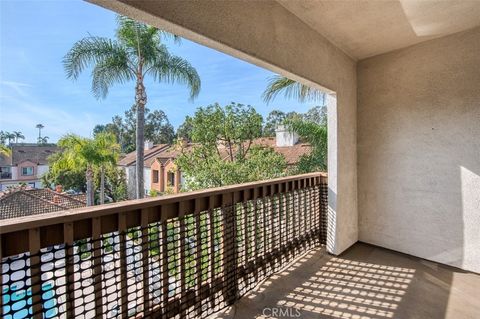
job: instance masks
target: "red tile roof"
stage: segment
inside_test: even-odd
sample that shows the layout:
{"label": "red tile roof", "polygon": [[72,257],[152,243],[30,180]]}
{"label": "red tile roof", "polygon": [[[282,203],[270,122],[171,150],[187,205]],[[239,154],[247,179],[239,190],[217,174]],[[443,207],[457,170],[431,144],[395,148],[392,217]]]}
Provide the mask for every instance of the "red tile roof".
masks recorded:
{"label": "red tile roof", "polygon": [[82,207],[86,206],[85,202],[79,198],[75,198],[71,196],[53,191],[49,189],[18,189],[20,190],[15,190],[0,197],[0,219],[6,219],[46,213],[71,209]]}
{"label": "red tile roof", "polygon": [[[298,143],[292,146],[280,147],[276,146],[276,137],[263,137],[253,140],[252,145],[256,145],[270,147],[285,157],[288,165],[292,165],[297,164],[301,156],[311,153],[311,145],[306,143]],[[178,146],[172,145],[160,151],[155,157],[157,159],[164,163],[168,160],[177,158],[181,154],[182,150]],[[226,148],[222,147],[220,149],[221,154],[226,158],[228,157],[228,153]],[[186,149],[190,149],[196,145],[193,143],[189,143],[184,146],[184,150]],[[150,159],[148,161],[146,160],[145,166],[150,167],[154,160]]]}
{"label": "red tile roof", "polygon": [[[277,152],[284,156],[289,166],[298,163],[300,157],[311,152],[311,145],[306,143],[298,143],[292,146],[280,147],[276,146],[276,137],[264,137],[253,140],[252,145],[261,145],[271,147]],[[145,154],[144,167],[150,167],[156,159],[160,160],[163,163],[170,159],[175,159],[181,154],[182,150],[177,145],[159,144],[148,150],[145,150]],[[135,165],[136,161],[136,152],[131,152],[121,159],[117,164],[121,166],[128,166]],[[196,145],[193,143],[189,143],[184,146],[184,149],[190,149]],[[224,151],[220,150],[222,154],[226,157],[228,156],[226,149]]]}
{"label": "red tile roof", "polygon": [[[165,148],[169,146],[168,144],[159,144],[149,149],[144,151],[145,168],[146,167],[150,167],[154,160],[155,160],[155,156]],[[118,165],[123,166],[128,166],[135,165],[136,161],[136,152],[134,151],[130,153],[129,153],[119,160]]]}

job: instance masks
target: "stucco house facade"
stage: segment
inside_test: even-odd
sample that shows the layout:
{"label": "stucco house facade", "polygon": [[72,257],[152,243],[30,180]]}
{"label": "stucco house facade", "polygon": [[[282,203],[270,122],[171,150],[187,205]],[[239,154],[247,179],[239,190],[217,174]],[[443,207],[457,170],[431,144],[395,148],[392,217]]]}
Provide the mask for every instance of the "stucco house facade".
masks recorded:
{"label": "stucco house facade", "polygon": [[[144,179],[144,191],[147,196],[152,191],[159,193],[179,193],[185,180],[180,169],[175,163],[175,159],[181,154],[182,150],[187,150],[196,146],[194,144],[181,141],[181,145],[165,145],[167,144],[154,145],[148,141],[145,144]],[[275,137],[263,137],[252,140],[252,145],[259,145],[272,148],[284,157],[289,167],[296,165],[301,156],[311,153],[311,147],[308,143],[304,143],[299,140],[299,136],[295,133],[282,126],[278,126]],[[135,198],[135,173],[136,157],[135,152],[131,152],[119,161],[118,166],[125,170],[129,198]]]}
{"label": "stucco house facade", "polygon": [[[157,155],[164,150],[170,146],[167,144],[163,144],[153,145],[153,143],[146,140],[144,148],[144,189],[145,195],[149,195],[151,184],[151,166],[155,160]],[[135,152],[131,152],[123,157],[119,160],[117,165],[119,168],[124,170],[126,178],[127,184],[127,190],[128,198],[131,199],[135,198],[136,194],[135,188],[136,174],[136,156]]]}
{"label": "stucco house facade", "polygon": [[7,189],[9,187],[24,184],[32,188],[44,188],[40,178],[47,172],[49,168],[48,161],[48,157],[59,150],[55,144],[42,145],[31,143],[16,143],[11,145],[12,152],[10,156],[4,156],[0,155],[0,191]]}

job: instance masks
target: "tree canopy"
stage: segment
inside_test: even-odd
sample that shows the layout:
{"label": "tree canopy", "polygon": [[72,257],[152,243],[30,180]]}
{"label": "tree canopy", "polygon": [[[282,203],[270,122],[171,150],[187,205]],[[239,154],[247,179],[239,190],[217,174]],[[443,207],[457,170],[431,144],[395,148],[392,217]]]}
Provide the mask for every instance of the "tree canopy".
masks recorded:
{"label": "tree canopy", "polygon": [[[86,190],[87,194],[87,205],[92,205],[94,198],[94,187],[93,182],[94,174],[94,170],[102,171],[107,167],[115,167],[119,152],[119,147],[113,134],[109,133],[98,133],[94,139],[85,138],[72,134],[68,134],[62,137],[58,142],[58,146],[62,151],[52,155],[49,159],[50,168],[48,175],[44,178],[44,182],[49,183],[54,182],[59,183],[68,189]],[[84,177],[80,177],[83,173]]]}
{"label": "tree canopy", "polygon": [[319,171],[327,171],[328,140],[327,137],[327,126],[323,125],[307,120],[300,118],[296,118],[285,121],[285,123],[289,129],[296,132],[300,136],[303,141],[307,142],[312,146],[312,150],[310,154],[304,155],[300,158],[296,168],[296,173],[305,173]]}
{"label": "tree canopy", "polygon": [[176,161],[185,177],[185,186],[188,190],[222,186],[232,184],[271,178],[282,176],[286,169],[286,161],[281,154],[276,153],[273,149],[253,144],[254,139],[261,136],[262,130],[262,118],[252,106],[234,103],[222,107],[218,104],[199,108],[193,117],[188,119],[188,124],[191,128],[191,140],[194,146],[187,149],[183,149],[181,154]]}
{"label": "tree canopy", "polygon": [[[121,152],[128,153],[134,151],[136,142],[135,140],[136,120],[136,107],[134,104],[129,110],[125,111],[124,118],[120,115],[116,115],[113,117],[111,122],[104,125],[100,124],[95,126],[93,131],[95,135],[101,132],[108,132],[114,134],[121,146]],[[171,125],[167,116],[162,110],[155,110],[152,112],[147,108],[145,108],[145,139],[151,141],[155,144],[166,143],[164,144],[169,144],[173,143],[175,136],[175,132],[173,126]]]}

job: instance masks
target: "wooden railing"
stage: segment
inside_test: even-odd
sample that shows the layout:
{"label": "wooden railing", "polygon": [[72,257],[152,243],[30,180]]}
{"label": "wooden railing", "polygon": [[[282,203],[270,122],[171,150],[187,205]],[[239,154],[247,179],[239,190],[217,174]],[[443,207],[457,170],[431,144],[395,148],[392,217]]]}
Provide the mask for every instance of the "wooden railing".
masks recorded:
{"label": "wooden railing", "polygon": [[276,179],[161,197],[130,201],[0,221],[0,254],[2,270],[1,282],[3,318],[17,317],[49,318],[58,317],[75,318],[160,317],[168,318],[176,316],[193,318],[204,317],[232,303],[276,270],[284,266],[299,254],[326,241],[327,176],[321,172]]}

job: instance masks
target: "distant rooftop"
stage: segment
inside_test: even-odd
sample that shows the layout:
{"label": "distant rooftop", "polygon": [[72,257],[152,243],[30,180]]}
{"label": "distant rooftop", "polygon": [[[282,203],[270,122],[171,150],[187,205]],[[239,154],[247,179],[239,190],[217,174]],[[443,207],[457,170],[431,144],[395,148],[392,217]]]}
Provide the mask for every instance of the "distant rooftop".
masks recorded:
{"label": "distant rooftop", "polygon": [[[310,153],[312,149],[311,145],[307,143],[297,142],[293,145],[289,146],[277,146],[277,137],[260,137],[262,138],[257,138],[252,141],[252,145],[271,147],[279,154],[283,155],[288,165],[293,165],[297,164],[301,157]],[[145,149],[144,167],[150,167],[155,160],[159,160],[163,164],[170,160],[174,160],[181,154],[182,150],[187,150],[192,149],[195,145],[195,143],[186,143],[181,147],[178,145],[158,144],[149,149]],[[135,165],[136,161],[136,151],[129,153],[118,162],[118,165],[125,166]],[[227,158],[228,154],[226,149],[220,146],[220,150],[222,157]]]}
{"label": "distant rooftop", "polygon": [[58,151],[58,147],[54,144],[47,144],[25,143],[12,143],[11,146],[12,152],[11,156],[0,156],[0,166],[15,166],[25,161],[29,161],[35,163],[39,165],[48,165],[48,157]]}
{"label": "distant rooftop", "polygon": [[84,207],[86,206],[84,197],[74,195],[74,196],[56,192],[49,189],[18,189],[0,196],[0,220],[3,219],[15,218],[46,213]]}

